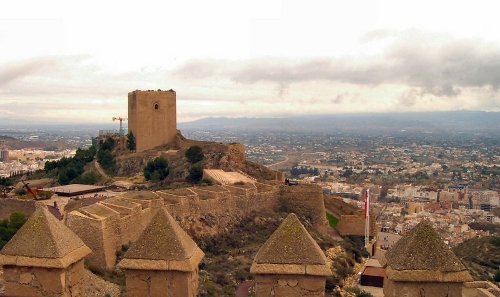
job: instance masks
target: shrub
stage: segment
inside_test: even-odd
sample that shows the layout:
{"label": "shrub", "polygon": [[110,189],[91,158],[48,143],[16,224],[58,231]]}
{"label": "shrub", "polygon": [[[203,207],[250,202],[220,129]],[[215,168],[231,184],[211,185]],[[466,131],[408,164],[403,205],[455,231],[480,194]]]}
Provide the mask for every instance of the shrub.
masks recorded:
{"label": "shrub", "polygon": [[212,179],[208,178],[203,178],[201,181],[202,184],[211,185],[213,185],[213,183]]}
{"label": "shrub", "polygon": [[148,161],[147,165],[144,169],[144,175],[146,179],[155,182],[165,179],[168,175],[169,173],[168,162],[165,158],[161,157],[158,157],[153,160]]}
{"label": "shrub", "polygon": [[202,180],[203,172],[203,168],[200,166],[192,166],[189,171],[189,175],[187,176],[186,181],[194,184],[200,182],[201,178]]}
{"label": "shrub", "polygon": [[22,226],[27,220],[26,216],[22,212],[15,211],[10,215],[9,219],[7,219],[0,221],[0,249],[2,249],[5,244],[9,241]]}
{"label": "shrub", "polygon": [[204,158],[204,155],[201,147],[196,145],[195,145],[193,146],[192,146],[186,150],[185,155],[189,162],[194,164],[200,161]]}

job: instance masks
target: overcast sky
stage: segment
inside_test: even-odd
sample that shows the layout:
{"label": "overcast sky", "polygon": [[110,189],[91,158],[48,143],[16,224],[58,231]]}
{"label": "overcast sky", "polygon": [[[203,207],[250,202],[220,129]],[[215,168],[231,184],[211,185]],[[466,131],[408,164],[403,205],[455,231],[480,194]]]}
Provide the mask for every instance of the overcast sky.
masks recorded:
{"label": "overcast sky", "polygon": [[0,9],[0,119],[29,119],[33,121],[82,122],[110,122],[113,116],[127,117],[127,93],[134,90],[173,89],[177,92],[177,118],[180,123],[211,116],[244,117],[280,117],[301,114],[451,110],[500,111],[500,29],[499,5],[494,1],[314,1],[261,0],[243,1],[132,1],[73,1],[17,1],[3,2]]}

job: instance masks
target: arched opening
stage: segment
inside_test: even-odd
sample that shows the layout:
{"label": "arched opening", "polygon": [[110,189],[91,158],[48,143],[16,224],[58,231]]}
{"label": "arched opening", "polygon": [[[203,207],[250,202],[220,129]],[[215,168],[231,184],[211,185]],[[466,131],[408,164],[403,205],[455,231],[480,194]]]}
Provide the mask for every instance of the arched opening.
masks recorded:
{"label": "arched opening", "polygon": [[157,103],[155,103],[154,108],[156,110],[160,109],[159,108],[159,104]]}

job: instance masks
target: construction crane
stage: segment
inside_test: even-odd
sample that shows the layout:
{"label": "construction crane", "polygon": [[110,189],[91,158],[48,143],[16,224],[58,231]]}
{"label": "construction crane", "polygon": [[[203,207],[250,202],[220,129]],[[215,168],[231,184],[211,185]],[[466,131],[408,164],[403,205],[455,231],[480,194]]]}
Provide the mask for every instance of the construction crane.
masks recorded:
{"label": "construction crane", "polygon": [[35,200],[38,200],[39,198],[39,197],[36,190],[35,191],[29,187],[29,183],[25,183],[24,180],[27,177],[25,176],[24,175],[22,179],[21,177],[21,181],[28,192],[32,194]]}
{"label": "construction crane", "polygon": [[112,117],[112,119],[113,121],[118,120],[120,121],[120,128],[119,133],[120,137],[123,136],[122,121],[126,121],[127,119],[128,118],[116,117]]}

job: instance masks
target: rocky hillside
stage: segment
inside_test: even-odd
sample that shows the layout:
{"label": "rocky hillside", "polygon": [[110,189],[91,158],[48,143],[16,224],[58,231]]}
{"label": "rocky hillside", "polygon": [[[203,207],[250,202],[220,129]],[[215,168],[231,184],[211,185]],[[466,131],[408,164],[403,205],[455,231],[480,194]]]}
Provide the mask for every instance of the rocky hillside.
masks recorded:
{"label": "rocky hillside", "polygon": [[[239,284],[246,280],[252,280],[254,276],[249,273],[252,262],[259,249],[284,220],[288,213],[278,211],[266,213],[251,213],[245,216],[234,218],[233,223],[217,234],[213,235],[195,236],[194,240],[205,253],[205,257],[200,265],[199,292],[198,296],[234,296],[235,291]],[[313,230],[311,222],[308,218],[298,216],[301,222],[316,241],[331,262],[332,276],[327,278],[326,292],[334,296],[340,296],[337,290],[348,285],[344,279],[355,274],[355,266],[363,261],[361,248],[351,238],[346,238],[342,241],[335,241],[331,237],[320,234]],[[221,218],[214,217],[214,222]]]}
{"label": "rocky hillside", "polygon": [[500,237],[488,236],[487,237],[473,238],[466,241],[453,248],[453,251],[467,268],[472,276],[475,280],[492,280],[497,272],[499,271],[500,263]]}
{"label": "rocky hillside", "polygon": [[221,169],[227,171],[242,171],[259,180],[274,180],[275,172],[262,165],[247,161],[243,158],[235,158],[228,149],[228,145],[220,143],[208,142],[185,141],[179,140],[178,143],[166,145],[155,149],[137,153],[131,153],[127,151],[114,151],[118,155],[115,159],[116,164],[115,168],[118,177],[132,177],[137,175],[141,175],[148,161],[160,156],[165,158],[169,161],[170,172],[165,182],[184,181],[189,172],[189,168],[194,164],[189,163],[184,154],[191,144],[201,146],[204,154],[204,159],[196,164],[208,169]]}

